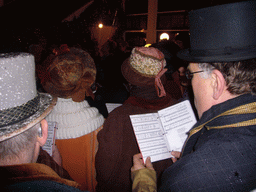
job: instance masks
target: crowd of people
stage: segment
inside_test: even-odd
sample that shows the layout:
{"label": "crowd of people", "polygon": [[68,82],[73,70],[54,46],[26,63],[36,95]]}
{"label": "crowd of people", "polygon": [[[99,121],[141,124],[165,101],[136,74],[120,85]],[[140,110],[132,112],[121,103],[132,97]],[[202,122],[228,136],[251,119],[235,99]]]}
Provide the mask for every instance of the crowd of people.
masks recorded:
{"label": "crowd of people", "polygon": [[[181,43],[180,35],[173,41],[163,41],[148,47],[129,47],[124,40],[115,41],[111,38],[104,46],[104,54],[97,58],[97,53],[78,44],[63,43],[47,45],[47,39],[41,36],[40,41],[28,47],[28,52],[9,52],[0,55],[0,166],[2,176],[2,191],[78,191],[101,192],[160,191],[251,191],[256,189],[256,95],[256,19],[256,1],[252,0],[210,7],[194,10],[189,13],[190,29],[190,44]],[[169,151],[174,157],[151,163],[150,157],[142,157],[129,116],[137,114],[153,113],[189,98],[198,118],[197,122],[190,130],[182,151]],[[47,141],[50,122],[56,122],[57,126],[51,156],[42,148]],[[117,103],[121,105],[109,113],[105,103]]]}

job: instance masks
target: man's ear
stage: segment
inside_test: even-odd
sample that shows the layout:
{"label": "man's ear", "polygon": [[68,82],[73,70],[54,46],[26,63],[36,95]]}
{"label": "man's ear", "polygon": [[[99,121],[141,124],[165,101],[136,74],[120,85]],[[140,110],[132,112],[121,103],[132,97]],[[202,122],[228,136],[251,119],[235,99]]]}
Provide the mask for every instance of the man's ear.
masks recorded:
{"label": "man's ear", "polygon": [[38,134],[37,140],[41,147],[42,146],[46,143],[46,142],[48,134],[48,124],[46,120],[44,118],[40,123],[41,129],[41,133],[43,134],[39,135]]}
{"label": "man's ear", "polygon": [[213,94],[213,98],[216,100],[218,100],[223,93],[225,88],[226,88],[226,82],[221,72],[217,70],[213,70],[212,75],[212,82]]}

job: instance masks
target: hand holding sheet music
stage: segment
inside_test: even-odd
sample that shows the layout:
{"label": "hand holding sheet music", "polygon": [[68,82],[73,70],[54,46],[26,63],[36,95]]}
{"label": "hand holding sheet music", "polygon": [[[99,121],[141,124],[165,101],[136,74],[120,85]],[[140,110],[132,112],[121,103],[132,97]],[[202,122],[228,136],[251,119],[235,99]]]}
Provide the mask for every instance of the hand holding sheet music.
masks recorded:
{"label": "hand holding sheet music", "polygon": [[181,151],[183,145],[187,137],[187,131],[189,131],[196,122],[195,116],[191,106],[188,100],[179,103],[161,110],[156,113],[152,113],[135,115],[130,115],[131,122],[134,130],[139,147],[143,156],[144,161],[149,156],[151,157],[151,161],[153,162],[165,159],[172,157],[171,151]]}

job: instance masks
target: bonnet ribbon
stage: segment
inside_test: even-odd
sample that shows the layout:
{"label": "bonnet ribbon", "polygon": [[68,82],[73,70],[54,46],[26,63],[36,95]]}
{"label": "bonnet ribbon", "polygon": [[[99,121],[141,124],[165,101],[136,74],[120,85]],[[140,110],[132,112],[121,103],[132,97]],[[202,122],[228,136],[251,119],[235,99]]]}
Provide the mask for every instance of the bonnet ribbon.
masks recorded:
{"label": "bonnet ribbon", "polygon": [[161,78],[161,76],[168,70],[165,68],[163,69],[156,75],[155,80],[155,86],[157,91],[158,97],[161,97],[166,96],[166,93],[160,78]]}

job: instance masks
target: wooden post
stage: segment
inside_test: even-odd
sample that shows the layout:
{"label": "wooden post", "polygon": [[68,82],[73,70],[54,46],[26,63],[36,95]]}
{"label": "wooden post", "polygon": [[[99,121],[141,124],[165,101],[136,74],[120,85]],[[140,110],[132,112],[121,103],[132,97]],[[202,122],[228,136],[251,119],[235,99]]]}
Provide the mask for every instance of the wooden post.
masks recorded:
{"label": "wooden post", "polygon": [[146,42],[147,44],[151,44],[156,43],[156,39],[157,32],[156,34],[157,17],[158,1],[156,0],[148,0],[148,16],[147,25]]}

